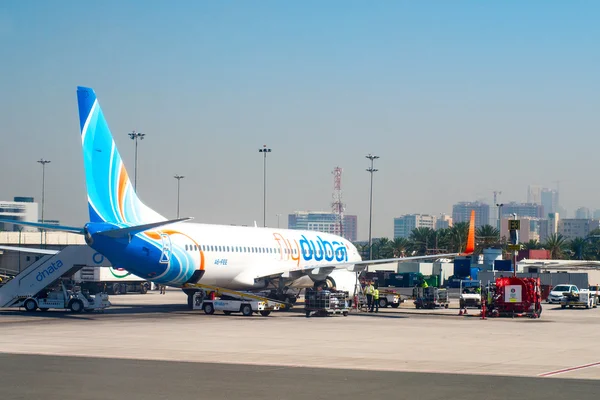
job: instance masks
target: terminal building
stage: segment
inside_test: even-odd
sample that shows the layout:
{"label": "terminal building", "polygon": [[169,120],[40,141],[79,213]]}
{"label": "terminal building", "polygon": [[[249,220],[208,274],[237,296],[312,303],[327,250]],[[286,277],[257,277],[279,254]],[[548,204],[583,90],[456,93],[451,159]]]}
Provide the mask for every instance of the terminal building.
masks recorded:
{"label": "terminal building", "polygon": [[[307,211],[298,211],[288,215],[288,229],[315,231],[332,234],[339,234],[338,216],[336,214],[329,212]],[[342,223],[342,232],[341,236],[352,242],[356,242],[357,238],[357,215],[344,215]]]}

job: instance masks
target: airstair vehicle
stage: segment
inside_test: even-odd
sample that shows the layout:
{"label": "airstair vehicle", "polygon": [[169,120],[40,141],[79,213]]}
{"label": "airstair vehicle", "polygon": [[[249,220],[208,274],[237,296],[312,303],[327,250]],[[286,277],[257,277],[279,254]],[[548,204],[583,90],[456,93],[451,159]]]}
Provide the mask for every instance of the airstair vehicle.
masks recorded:
{"label": "airstair vehicle", "polygon": [[267,316],[273,311],[277,311],[286,304],[264,297],[249,293],[222,288],[210,285],[202,284],[196,284],[188,284],[183,287],[186,288],[201,289],[194,294],[193,305],[194,310],[202,309],[207,314],[212,315],[216,311],[221,311],[227,315],[234,313],[241,313],[245,316],[250,316],[255,313],[259,313],[263,316]]}
{"label": "airstair vehicle", "polygon": [[[28,299],[32,300],[27,304],[34,310],[38,307],[42,309],[57,308],[38,304],[42,299],[44,289],[55,283],[62,277],[71,275],[87,265],[95,265],[101,255],[88,246],[80,245],[70,245],[55,254],[42,257],[5,284],[0,287],[0,308],[23,307]],[[75,310],[85,309],[85,296],[75,293],[68,293],[70,301],[63,307],[68,309],[73,300],[78,300],[82,303],[75,306]],[[101,295],[96,301],[96,305],[103,304],[102,309],[109,305],[108,299]],[[87,303],[94,303],[94,298],[88,298]],[[66,298],[63,292],[62,300]],[[80,304],[84,306],[79,308]],[[92,308],[91,304],[88,308]]]}

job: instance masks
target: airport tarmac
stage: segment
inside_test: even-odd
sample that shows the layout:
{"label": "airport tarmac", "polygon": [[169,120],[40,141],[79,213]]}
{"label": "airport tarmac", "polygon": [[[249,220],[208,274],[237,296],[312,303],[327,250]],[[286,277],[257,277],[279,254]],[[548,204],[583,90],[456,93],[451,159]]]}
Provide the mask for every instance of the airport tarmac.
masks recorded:
{"label": "airport tarmac", "polygon": [[[433,378],[449,390],[461,389],[451,382],[461,382],[467,377],[488,386],[496,382],[513,382],[518,387],[519,377],[526,377],[527,388],[539,388],[539,393],[559,393],[547,390],[552,387],[579,387],[600,389],[600,350],[598,344],[600,324],[600,309],[566,309],[545,305],[541,319],[481,319],[476,317],[478,310],[470,310],[471,317],[459,317],[457,309],[427,311],[414,309],[408,302],[398,309],[387,308],[378,314],[360,313],[346,317],[306,318],[302,312],[279,312],[267,317],[252,317],[216,315],[209,316],[200,311],[187,311],[185,294],[168,290],[166,296],[153,292],[143,295],[111,296],[112,307],[104,313],[74,314],[58,311],[27,313],[12,310],[0,312],[0,353],[27,365],[25,354],[38,355],[34,363],[52,363],[52,356],[77,356],[68,363],[116,363],[118,370],[134,360],[160,360],[165,362],[218,363],[223,370],[239,368],[251,371],[299,371],[302,367],[325,375],[354,374],[372,377],[373,381],[384,382],[376,371],[395,373],[399,382],[424,382]],[[190,366],[190,371],[197,368],[199,376],[206,376],[205,366]],[[366,370],[371,372],[339,372],[345,370]],[[576,386],[580,379],[592,383]],[[175,370],[189,368],[183,365],[171,367]],[[562,386],[550,382],[560,380]]]}

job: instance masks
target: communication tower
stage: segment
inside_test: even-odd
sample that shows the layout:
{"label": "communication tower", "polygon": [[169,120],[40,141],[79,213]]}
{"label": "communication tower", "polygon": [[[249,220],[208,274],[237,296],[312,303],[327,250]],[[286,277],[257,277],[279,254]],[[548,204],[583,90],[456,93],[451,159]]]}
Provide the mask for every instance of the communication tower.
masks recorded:
{"label": "communication tower", "polygon": [[334,176],[334,188],[332,198],[333,198],[332,207],[332,211],[335,217],[334,230],[334,234],[344,237],[344,216],[345,204],[343,204],[342,199],[341,183],[342,177],[342,168],[337,167],[331,172]]}

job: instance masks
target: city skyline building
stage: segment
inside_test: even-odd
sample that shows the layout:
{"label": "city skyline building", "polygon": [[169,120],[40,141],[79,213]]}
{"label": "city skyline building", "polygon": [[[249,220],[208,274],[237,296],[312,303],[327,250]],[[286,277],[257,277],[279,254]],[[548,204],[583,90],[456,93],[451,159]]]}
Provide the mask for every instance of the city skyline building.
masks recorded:
{"label": "city skyline building", "polygon": [[543,205],[534,203],[524,203],[511,202],[507,203],[504,203],[501,211],[502,215],[501,217],[509,216],[515,213],[517,214],[517,218],[523,217],[540,218],[544,218],[545,214]]}
{"label": "city skyline building", "polygon": [[454,224],[462,222],[469,222],[470,220],[471,211],[475,209],[475,224],[476,228],[489,224],[489,220],[490,208],[488,204],[482,202],[476,201],[478,202],[460,202],[453,205],[452,218]]}
{"label": "city skyline building", "polygon": [[600,227],[600,221],[596,220],[588,219],[560,219],[558,222],[558,233],[565,237],[565,239],[570,240],[577,238],[584,238],[588,236],[590,232]]}
{"label": "city skyline building", "polygon": [[436,222],[436,217],[432,215],[424,214],[407,214],[396,218],[394,218],[394,233],[393,238],[408,238],[414,229],[422,227],[430,228],[435,230]]}
{"label": "city skyline building", "polygon": [[[0,201],[0,219],[7,220],[12,220],[22,222],[38,222],[38,210],[39,204],[35,202],[33,197],[14,197],[13,201]],[[39,230],[37,228],[17,225],[9,223],[0,223],[0,231],[18,231],[21,229],[26,232],[34,232]]]}
{"label": "city skyline building", "polygon": [[559,196],[558,191],[553,189],[543,188],[541,191],[541,203],[544,209],[545,217],[549,214],[559,212],[558,208],[559,206]]}
{"label": "city skyline building", "polygon": [[542,190],[541,186],[537,185],[529,185],[528,188],[527,203],[530,203],[541,204],[541,196]]}
{"label": "city skyline building", "polygon": [[[339,227],[339,216],[332,212],[316,211],[297,211],[288,215],[288,229],[315,231],[332,234],[337,234]],[[343,237],[348,240],[353,242],[357,240],[357,215],[344,215],[343,224]]]}
{"label": "city skyline building", "polygon": [[444,213],[442,213],[437,219],[435,225],[435,229],[437,230],[442,229],[446,229],[452,227],[453,223],[453,221],[452,217]]}
{"label": "city skyline building", "polygon": [[579,207],[575,212],[575,219],[591,219],[592,217],[590,209],[586,207]]}

